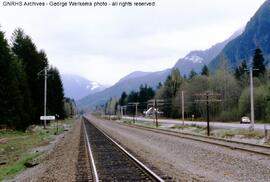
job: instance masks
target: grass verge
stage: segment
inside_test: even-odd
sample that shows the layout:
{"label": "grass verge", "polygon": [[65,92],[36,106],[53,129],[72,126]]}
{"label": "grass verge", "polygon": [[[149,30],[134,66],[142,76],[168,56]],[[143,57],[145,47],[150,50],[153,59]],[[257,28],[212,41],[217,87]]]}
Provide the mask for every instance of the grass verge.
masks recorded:
{"label": "grass verge", "polygon": [[[22,171],[26,168],[24,164],[29,161],[33,160],[41,154],[40,152],[33,150],[36,148],[42,146],[48,145],[51,140],[56,137],[56,122],[52,122],[45,130],[42,126],[35,126],[31,132],[24,132],[7,130],[1,131],[0,129],[0,181],[12,178]],[[64,132],[65,128],[73,126],[75,119],[65,119],[67,120],[59,121],[58,126],[58,135]]]}

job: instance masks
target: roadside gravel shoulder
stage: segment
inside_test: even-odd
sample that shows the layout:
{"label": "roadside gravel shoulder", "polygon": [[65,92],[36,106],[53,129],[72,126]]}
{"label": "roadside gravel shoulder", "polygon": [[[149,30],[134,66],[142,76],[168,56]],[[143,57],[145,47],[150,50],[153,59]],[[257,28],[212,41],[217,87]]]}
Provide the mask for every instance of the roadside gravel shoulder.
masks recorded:
{"label": "roadside gravel shoulder", "polygon": [[76,166],[78,158],[79,150],[78,148],[80,140],[81,121],[77,120],[74,124],[72,128],[68,131],[60,135],[53,141],[52,141],[50,145],[45,147],[47,149],[41,149],[46,151],[40,158],[41,162],[40,164],[32,168],[26,170],[12,180],[8,180],[9,182],[14,181],[27,182],[32,181],[30,182],[53,181],[75,181],[76,177]]}

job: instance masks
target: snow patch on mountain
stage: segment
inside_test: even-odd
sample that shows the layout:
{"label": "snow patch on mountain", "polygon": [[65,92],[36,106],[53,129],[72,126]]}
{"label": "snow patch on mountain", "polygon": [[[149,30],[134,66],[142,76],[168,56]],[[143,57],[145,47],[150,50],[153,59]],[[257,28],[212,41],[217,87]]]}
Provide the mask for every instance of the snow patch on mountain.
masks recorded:
{"label": "snow patch on mountain", "polygon": [[94,81],[91,81],[83,77],[77,75],[67,74],[63,74],[62,77],[65,95],[67,97],[73,98],[76,100],[80,99],[88,95],[90,95],[103,90],[107,87]]}
{"label": "snow patch on mountain", "polygon": [[91,90],[94,90],[100,88],[101,86],[99,83],[95,82],[91,82]]}
{"label": "snow patch on mountain", "polygon": [[183,59],[189,61],[195,64],[202,64],[204,60],[204,59],[196,55],[190,55],[192,56],[187,56]]}

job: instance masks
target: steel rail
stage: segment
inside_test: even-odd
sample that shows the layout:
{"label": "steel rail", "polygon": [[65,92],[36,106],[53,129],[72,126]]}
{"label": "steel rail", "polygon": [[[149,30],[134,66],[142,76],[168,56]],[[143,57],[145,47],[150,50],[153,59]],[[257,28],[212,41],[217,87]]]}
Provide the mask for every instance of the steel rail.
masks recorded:
{"label": "steel rail", "polygon": [[[211,137],[188,133],[182,133],[174,131],[168,131],[170,130],[152,128],[144,126],[135,125],[123,123],[119,123],[119,124],[130,127],[147,130],[152,132],[164,134],[181,138],[188,139],[192,140],[206,143],[216,145],[222,146],[227,148],[241,150],[243,151],[255,153],[263,155],[270,156],[270,147],[261,145],[248,143],[219,138],[215,137]],[[249,149],[238,146],[231,146],[233,145],[242,145],[259,149],[268,150],[268,152],[267,152],[256,150]],[[220,142],[225,142],[223,143],[218,143]]]}
{"label": "steel rail", "polygon": [[90,157],[90,161],[93,177],[93,178],[95,182],[99,182],[99,179],[98,174],[96,168],[95,161],[93,157],[93,153],[92,152],[90,143],[88,138],[88,134],[87,134],[84,122],[81,124],[83,124],[85,136],[86,137],[86,141],[88,152]]}
{"label": "steel rail", "polygon": [[[139,160],[131,154],[128,151],[112,138],[103,130],[91,122],[89,118],[84,117],[87,121],[91,123],[95,128],[105,136],[115,145],[122,151],[125,155],[126,156],[148,174],[154,179],[159,182],[165,182],[165,181],[149,168],[145,165]],[[91,153],[91,157],[94,162],[93,156]],[[87,138],[87,142],[89,143],[89,141]],[[90,148],[89,148],[90,150],[92,149]],[[86,133],[86,128],[85,131]],[[97,172],[96,173],[97,175]]]}

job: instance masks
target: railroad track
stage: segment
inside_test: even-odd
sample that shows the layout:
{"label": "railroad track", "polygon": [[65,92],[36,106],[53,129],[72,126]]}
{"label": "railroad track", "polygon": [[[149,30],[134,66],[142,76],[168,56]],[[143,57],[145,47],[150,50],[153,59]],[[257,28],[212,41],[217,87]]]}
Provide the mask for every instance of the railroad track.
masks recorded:
{"label": "railroad track", "polygon": [[[86,136],[84,132],[81,132],[80,135],[79,150],[78,159],[77,157],[76,172],[76,177],[75,181],[78,182],[89,182],[93,181],[92,175],[93,174],[88,172],[92,170],[91,169],[90,162],[88,152],[86,140]],[[82,123],[81,127],[81,131],[84,131],[84,126]]]}
{"label": "railroad track", "polygon": [[89,156],[91,163],[92,173],[94,181],[165,181],[162,179],[133,156],[129,153],[122,147],[105,133],[101,130],[94,126],[87,118],[83,118],[84,129],[89,152]]}
{"label": "railroad track", "polygon": [[212,144],[225,147],[234,150],[239,150],[254,153],[263,155],[270,156],[270,147],[268,146],[259,145],[236,141],[225,139],[215,137],[211,137],[199,135],[188,133],[182,133],[174,131],[170,131],[163,129],[156,129],[148,127],[122,123],[119,124],[135,128],[140,129],[151,131],[156,133],[160,133],[168,135],[186,139]]}

